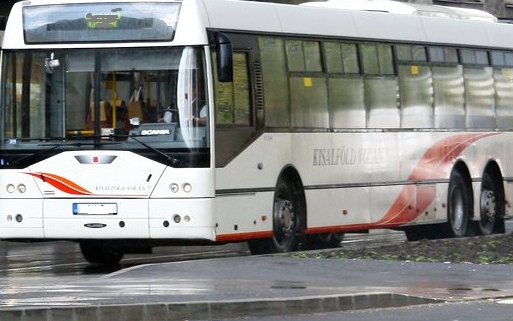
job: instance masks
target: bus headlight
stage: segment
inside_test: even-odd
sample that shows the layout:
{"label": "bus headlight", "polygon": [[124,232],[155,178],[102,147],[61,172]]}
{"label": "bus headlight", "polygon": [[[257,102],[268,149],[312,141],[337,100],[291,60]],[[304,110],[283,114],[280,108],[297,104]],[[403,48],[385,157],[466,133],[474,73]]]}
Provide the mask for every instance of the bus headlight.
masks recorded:
{"label": "bus headlight", "polygon": [[188,193],[192,191],[192,185],[188,183],[184,183],[183,186],[183,188],[184,192]]}
{"label": "bus headlight", "polygon": [[6,187],[6,191],[9,193],[14,193],[15,189],[15,186],[12,184],[8,184]]}

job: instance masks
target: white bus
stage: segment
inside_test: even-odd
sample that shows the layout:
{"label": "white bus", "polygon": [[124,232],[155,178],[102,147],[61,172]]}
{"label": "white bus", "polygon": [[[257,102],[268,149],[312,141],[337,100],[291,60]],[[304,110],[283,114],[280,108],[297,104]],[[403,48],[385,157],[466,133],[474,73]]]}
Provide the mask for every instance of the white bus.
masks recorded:
{"label": "white bus", "polygon": [[34,0],[17,2],[11,10],[2,44],[0,138],[0,238],[7,240],[67,240],[79,242],[85,258],[91,263],[116,264],[127,253],[150,250],[154,246],[178,244],[213,244],[247,241],[253,254],[338,245],[343,233],[382,228],[404,229],[409,239],[488,234],[504,231],[504,220],[512,216],[513,184],[513,26],[467,13],[440,16],[440,10],[424,7],[396,13],[337,8],[337,3],[289,5],[230,0]]}

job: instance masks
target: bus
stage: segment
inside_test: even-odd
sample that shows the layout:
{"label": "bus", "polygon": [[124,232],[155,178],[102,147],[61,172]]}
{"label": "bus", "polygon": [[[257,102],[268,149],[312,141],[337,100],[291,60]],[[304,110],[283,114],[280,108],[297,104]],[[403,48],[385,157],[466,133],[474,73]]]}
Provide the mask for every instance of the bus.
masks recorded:
{"label": "bus", "polygon": [[338,1],[292,5],[230,0],[34,0],[16,2],[8,19],[2,44],[0,103],[0,239],[16,241],[63,240],[77,242],[86,261],[97,264],[117,264],[126,253],[149,253],[155,246],[247,242],[252,254],[282,252],[339,245],[344,233],[384,229],[404,230],[409,240],[504,233],[504,221],[513,215],[513,37],[513,27],[485,14],[408,4],[410,10],[357,7],[343,8]]}

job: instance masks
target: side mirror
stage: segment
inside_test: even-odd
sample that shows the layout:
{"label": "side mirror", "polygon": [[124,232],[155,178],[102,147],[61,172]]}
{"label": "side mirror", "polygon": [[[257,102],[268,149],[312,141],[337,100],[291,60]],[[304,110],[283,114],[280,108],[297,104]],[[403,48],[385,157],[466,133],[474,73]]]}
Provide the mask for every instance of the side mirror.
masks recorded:
{"label": "side mirror", "polygon": [[230,41],[227,36],[219,32],[216,36],[217,63],[218,80],[221,82],[229,82],[233,81],[233,57],[232,46]]}
{"label": "side mirror", "polygon": [[0,16],[0,31],[4,31],[6,28],[7,20],[7,16]]}

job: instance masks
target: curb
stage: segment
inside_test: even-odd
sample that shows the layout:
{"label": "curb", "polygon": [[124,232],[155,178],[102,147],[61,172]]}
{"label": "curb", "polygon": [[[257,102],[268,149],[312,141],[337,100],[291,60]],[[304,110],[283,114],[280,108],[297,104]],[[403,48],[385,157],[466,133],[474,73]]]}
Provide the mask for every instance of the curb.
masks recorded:
{"label": "curb", "polygon": [[368,309],[374,308],[397,307],[446,302],[441,300],[391,293],[365,293],[363,294],[320,296],[269,299],[259,300],[254,299],[248,300],[202,302],[168,303],[121,305],[106,305],[71,307],[64,307],[60,306],[39,308],[4,308],[0,310],[0,321],[97,321],[170,321],[203,320],[249,316],[264,316],[290,314],[304,314]]}

